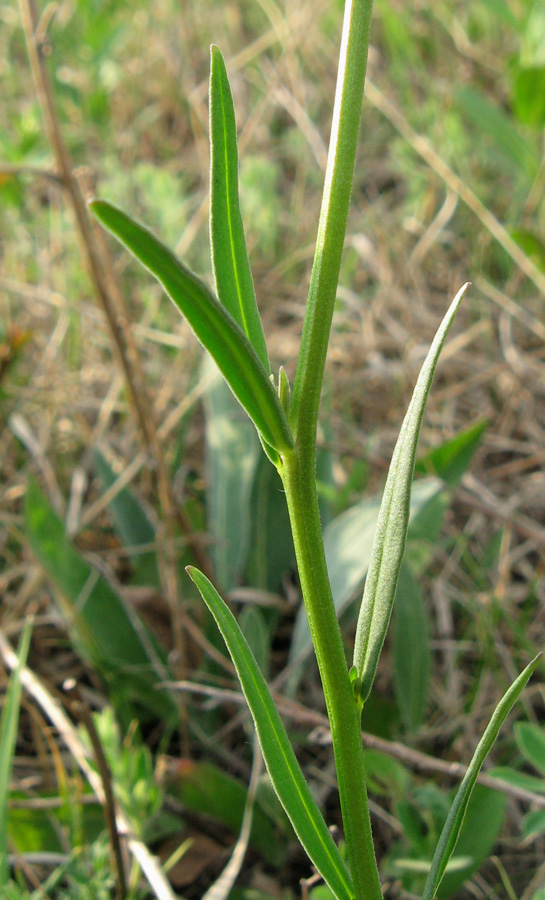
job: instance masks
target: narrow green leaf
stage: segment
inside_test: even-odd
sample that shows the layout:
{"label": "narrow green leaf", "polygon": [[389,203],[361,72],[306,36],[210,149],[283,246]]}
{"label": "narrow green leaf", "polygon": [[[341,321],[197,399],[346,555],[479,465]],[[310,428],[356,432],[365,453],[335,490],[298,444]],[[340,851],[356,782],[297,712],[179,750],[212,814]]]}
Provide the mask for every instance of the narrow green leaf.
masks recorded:
{"label": "narrow green leaf", "polygon": [[210,97],[210,234],[213,268],[217,295],[220,301],[245,333],[267,372],[271,371],[263,329],[256,301],[253,281],[249,262],[239,201],[237,135],[234,104],[224,60],[218,46],[211,46]]}
{"label": "narrow green leaf", "polygon": [[268,686],[234,617],[225,603],[208,579],[197,569],[188,566],[187,571],[199,590],[210,611],[214,617],[231,656],[252,715],[263,754],[272,783],[300,841],[312,862],[339,900],[353,900],[354,892],[349,875],[323,818],[312,796],[290,743],[284,726],[270,693]]}
{"label": "narrow green leaf", "polygon": [[[329,576],[337,616],[340,617],[361,587],[369,565],[380,509],[380,497],[376,495],[365,499],[346,510],[331,520],[324,530],[324,545]],[[288,682],[290,697],[300,681],[301,664],[312,649],[312,640],[305,608],[302,604],[297,615],[291,643],[289,660],[292,667],[292,676]],[[411,494],[409,518],[411,523],[427,503],[442,490],[442,482],[435,478],[417,480]]]}
{"label": "narrow green leaf", "polygon": [[400,568],[405,547],[410,511],[411,489],[415,463],[416,448],[426,403],[440,353],[451,325],[468,285],[459,290],[437,332],[422,368],[394,450],[379,514],[357,627],[353,663],[357,670],[361,686],[361,701],[365,702],[370,692],[389,623]]}
{"label": "narrow green leaf", "polygon": [[243,331],[202,280],[181,263],[177,257],[145,227],[118,208],[105,201],[95,200],[90,203],[91,210],[100,223],[122,243],[160,283],[168,295],[188,321],[200,341],[214,359],[233,392],[267,442],[281,453],[293,449],[293,439],[288,422],[274,386],[260,360]]}
{"label": "narrow green leaf", "polygon": [[[506,795],[476,783],[469,801],[454,853],[450,858],[437,892],[438,900],[449,900],[461,890],[463,886],[483,865],[493,852],[501,833],[506,818],[508,799]],[[457,871],[452,871],[450,865],[453,859],[457,859],[469,856],[470,863]]]}
{"label": "narrow green leaf", "polygon": [[8,687],[3,706],[0,722],[0,887],[4,887],[7,883],[9,872],[7,860],[7,827],[8,809],[7,805],[12,765],[16,742],[22,691],[21,674],[26,663],[30,641],[32,626],[32,620],[27,618],[19,644],[17,656],[17,665],[10,677]]}
{"label": "narrow green leaf", "polygon": [[437,845],[423,895],[421,900],[431,900],[435,897],[448,862],[455,848],[473,788],[485,759],[490,751],[502,725],[540,661],[540,653],[523,671],[513,683],[497,706],[481,740],[476,749],[465,776],[457,792]]}
{"label": "narrow green leaf", "polygon": [[108,581],[81,556],[67,538],[62,521],[57,517],[36,482],[32,478],[28,485],[25,500],[26,534],[30,545],[55,589],[54,595],[60,610],[83,657],[95,667],[108,685],[120,719],[128,723],[135,715],[133,704],[137,704],[140,711],[144,709],[155,719],[160,717],[172,724],[177,718],[177,705],[169,694],[156,688],[157,684],[170,676],[165,656],[135,611],[130,609]]}

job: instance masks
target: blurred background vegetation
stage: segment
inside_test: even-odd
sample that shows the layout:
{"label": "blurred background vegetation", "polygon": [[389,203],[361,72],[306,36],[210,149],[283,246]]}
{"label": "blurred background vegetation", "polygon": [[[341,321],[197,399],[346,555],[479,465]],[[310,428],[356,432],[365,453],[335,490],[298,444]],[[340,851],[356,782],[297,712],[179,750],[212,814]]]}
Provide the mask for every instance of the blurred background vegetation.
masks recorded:
{"label": "blurred background vegetation", "polygon": [[[92,227],[82,236],[74,215],[74,194],[111,199],[148,224],[202,276],[211,279],[207,229],[209,44],[217,42],[226,57],[238,114],[242,204],[256,288],[272,359],[293,377],[316,230],[331,116],[342,13],[341,0],[155,0],[65,0],[36,8],[35,35],[22,27],[33,6],[0,3],[0,449],[0,650],[5,684],[26,615],[35,615],[27,666],[48,694],[41,704],[36,680],[23,695],[6,816],[12,879],[2,897],[123,897],[122,867],[127,870],[126,897],[161,896],[158,886],[146,887],[134,856],[110,862],[113,833],[77,764],[103,773],[92,732],[106,755],[119,808],[141,842],[167,861],[173,889],[190,900],[216,886],[215,900],[297,896],[310,871],[262,774],[224,650],[182,570],[189,561],[205,568],[234,604],[263,667],[271,674],[306,772],[332,824],[339,820],[319,683],[308,649],[282,495],[251,431],[171,304],[144,273]],[[332,577],[350,645],[381,484],[420,363],[449,300],[466,279],[473,283],[440,364],[423,428],[413,524],[394,625],[364,723],[377,847],[388,897],[416,896],[459,772],[450,763],[467,761],[504,687],[544,643],[545,430],[545,3],[541,0],[375,0],[367,89],[350,218],[322,409],[318,480]],[[481,784],[441,896],[544,899],[545,888],[545,699],[542,668],[493,753],[504,791]],[[28,46],[37,48],[50,89],[50,114],[69,156],[70,185],[43,121],[44,102],[29,67]],[[61,699],[73,726],[70,750],[51,724],[51,709]],[[94,279],[88,273],[90,245],[99,249]],[[220,889],[215,882],[231,858],[231,874]]]}

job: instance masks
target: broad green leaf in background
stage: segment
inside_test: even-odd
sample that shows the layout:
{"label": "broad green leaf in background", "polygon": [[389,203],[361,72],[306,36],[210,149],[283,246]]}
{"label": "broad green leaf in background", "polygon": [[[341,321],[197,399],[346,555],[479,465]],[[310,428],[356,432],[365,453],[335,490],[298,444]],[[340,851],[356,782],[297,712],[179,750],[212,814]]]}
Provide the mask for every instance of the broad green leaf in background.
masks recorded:
{"label": "broad green leaf in background", "polygon": [[407,769],[399,762],[381,751],[369,749],[364,749],[364,764],[368,790],[372,793],[382,796],[398,799],[405,794],[412,778]]}
{"label": "broad green leaf in background", "polygon": [[239,201],[237,136],[234,105],[224,60],[218,47],[213,45],[211,49],[210,100],[210,237],[214,275],[217,295],[220,301],[245,333],[267,372],[271,371],[263,329],[256,301],[254,286],[249,262]]}
{"label": "broad green leaf in background", "polygon": [[30,642],[32,626],[31,619],[26,620],[17,653],[17,665],[10,677],[0,720],[0,889],[5,886],[9,878],[7,831],[9,785],[17,736],[22,690],[21,674],[26,663]]}
{"label": "broad green leaf in background", "polygon": [[274,593],[282,591],[284,578],[295,566],[295,556],[286,501],[280,477],[264,454],[260,454],[255,472],[251,498],[252,538],[246,574],[248,583],[257,588]]}
{"label": "broad green leaf in background", "polygon": [[[513,239],[524,252],[535,264],[541,271],[545,272],[545,245],[540,236],[533,232],[525,229],[511,229],[510,234]],[[545,94],[545,76],[543,82],[543,90]],[[543,99],[545,112],[545,96]]]}
{"label": "broad green leaf in background", "polygon": [[423,475],[434,475],[441,479],[449,487],[455,487],[468,468],[488,426],[488,420],[483,419],[457,434],[452,438],[443,442],[440,446],[434,448],[419,458],[415,465],[415,473]]}
{"label": "broad green leaf in background", "polygon": [[[405,798],[394,804],[396,816],[403,830],[402,840],[395,842],[386,855],[384,862],[385,873],[400,871],[403,886],[410,894],[421,896],[430,867],[435,845],[447,818],[449,810],[449,796],[433,784],[417,785],[411,780]],[[507,808],[507,796],[477,784],[468,807],[454,855],[450,857],[443,879],[437,893],[438,900],[448,900],[480,867],[493,850],[504,822]]]}
{"label": "broad green leaf in background", "polygon": [[[156,538],[155,530],[143,507],[129,488],[122,488],[107,506],[112,516],[115,529],[124,547],[136,551],[130,555],[130,564],[133,571],[133,582],[139,585],[160,585],[156,551],[149,548],[154,546]],[[116,481],[116,476],[106,458],[98,448],[94,448],[92,455],[93,464],[104,490],[107,491]]]}
{"label": "broad green leaf in background", "polygon": [[407,564],[402,564],[399,575],[393,615],[393,641],[394,687],[401,718],[406,728],[414,734],[422,722],[427,702],[431,664],[431,652],[429,642],[429,627],[426,609],[421,589]]}
{"label": "broad green leaf in background", "polygon": [[234,617],[227,606],[208,579],[194,567],[188,567],[187,571],[199,590],[203,599],[214,617],[231,656],[252,715],[263,755],[272,783],[302,845],[314,865],[339,900],[353,900],[354,891],[349,874],[311,793],[292,748],[284,726],[275,705],[266,682]]}
{"label": "broad green leaf in background", "polygon": [[533,839],[545,833],[545,809],[539,809],[527,813],[523,818],[521,825],[521,829],[522,835],[525,840]]}
{"label": "broad green leaf in background", "polygon": [[503,20],[506,24],[515,29],[517,28],[517,19],[510,7],[509,0],[480,0],[481,4],[489,8],[493,15],[499,19]]}
{"label": "broad green leaf in background", "polygon": [[517,723],[515,726],[515,740],[520,751],[526,760],[539,772],[545,776],[545,729],[531,723]]}
{"label": "broad green leaf in background", "polygon": [[513,683],[497,706],[473,756],[465,776],[457,792],[436,848],[422,900],[433,900],[441,883],[448,862],[456,846],[468,804],[480,770],[497,736],[502,725],[541,659],[540,653],[523,671]]}
{"label": "broad green leaf in background", "polygon": [[437,892],[438,900],[446,900],[461,889],[462,885],[478,870],[493,851],[502,830],[506,815],[508,798],[503,794],[481,785],[477,784],[471,796],[464,819],[458,842],[455,849],[455,857],[470,860],[457,871],[449,871],[448,865]]}
{"label": "broad green leaf in background", "polygon": [[525,125],[541,130],[545,124],[545,67],[523,68],[519,66],[512,66],[511,79],[514,111],[518,119]]}
{"label": "broad green leaf in background", "polygon": [[285,414],[275,389],[257,354],[236,322],[201,279],[183,265],[176,255],[163,244],[144,226],[116,207],[105,201],[95,200],[90,203],[91,210],[100,223],[108,230],[155,276],[171,299],[186,318],[199,339],[215,361],[233,392],[269,445],[281,453],[293,449],[293,437]]}
{"label": "broad green leaf in background", "polygon": [[[488,422],[483,419],[426,453],[417,460],[415,466],[415,473],[433,475],[441,478],[446,487],[453,488],[457,486],[462,476],[468,468],[481,440]],[[442,530],[445,513],[451,503],[451,492],[442,490],[420,509],[410,524],[405,559],[416,578],[425,571],[436,552],[437,542]]]}
{"label": "broad green leaf in background", "polygon": [[438,330],[422,368],[394,450],[381,505],[358,621],[353,662],[359,683],[360,701],[364,703],[370,692],[389,623],[399,571],[405,547],[410,511],[410,502],[417,444],[426,402],[442,347],[468,285],[467,283],[460,290],[453,301]]}
{"label": "broad green leaf in background", "polygon": [[498,766],[487,770],[487,775],[497,778],[523,790],[539,793],[545,793],[545,779],[536,777],[505,766]]}
{"label": "broad green leaf in background", "polygon": [[178,716],[176,703],[169,694],[156,688],[159,682],[169,678],[169,672],[165,656],[134,610],[130,609],[106,579],[86,562],[67,538],[63,524],[53,510],[34,479],[29,479],[25,501],[25,515],[26,533],[30,546],[55,588],[54,595],[63,616],[84,658],[94,666],[109,685],[112,699],[121,721],[127,724],[135,717],[134,707],[135,703],[155,719],[162,719],[172,727]]}
{"label": "broad green leaf in background", "polygon": [[206,357],[203,361],[203,373],[206,378],[213,375],[213,380],[204,397],[205,423],[205,453],[207,530],[212,540],[210,551],[214,566],[214,572],[223,590],[228,591],[239,584],[246,568],[251,533],[253,546],[255,537],[250,501],[256,465],[262,457],[267,467],[276,475],[276,471],[264,455],[254,428],[229,389],[213,361]]}
{"label": "broad green leaf in background", "polygon": [[270,653],[270,636],[261,610],[256,607],[251,605],[246,605],[242,610],[238,618],[238,622],[242,633],[249,646],[261,672],[266,679],[269,673]]}
{"label": "broad green leaf in background", "polygon": [[[247,786],[211,763],[203,761],[195,761],[183,758],[177,762],[176,770],[169,779],[166,792],[183,805],[184,809],[212,818],[235,834],[239,833],[241,827],[247,795]],[[294,835],[286,818],[280,806],[275,816],[270,816],[268,805],[262,801],[260,788],[258,788],[250,836],[250,846],[259,853],[270,865],[277,866],[282,863],[289,840]]]}
{"label": "broad green leaf in background", "polygon": [[[338,617],[342,614],[358,589],[360,589],[369,564],[380,509],[381,497],[378,495],[360,502],[333,519],[324,530],[324,546],[333,596]],[[290,651],[290,663],[303,660],[312,649],[312,642],[305,609],[302,605],[297,616]],[[414,518],[421,509],[435,496],[440,492],[443,486],[442,482],[436,478],[427,478],[416,482],[413,488],[410,505],[410,519]]]}
{"label": "broad green leaf in background", "polygon": [[488,136],[495,150],[501,152],[511,167],[522,169],[529,178],[533,179],[537,173],[539,166],[539,159],[532,146],[518,131],[517,123],[506,114],[500,107],[495,105],[482,93],[470,88],[462,88],[457,93],[457,99],[466,115],[477,126],[482,137]]}

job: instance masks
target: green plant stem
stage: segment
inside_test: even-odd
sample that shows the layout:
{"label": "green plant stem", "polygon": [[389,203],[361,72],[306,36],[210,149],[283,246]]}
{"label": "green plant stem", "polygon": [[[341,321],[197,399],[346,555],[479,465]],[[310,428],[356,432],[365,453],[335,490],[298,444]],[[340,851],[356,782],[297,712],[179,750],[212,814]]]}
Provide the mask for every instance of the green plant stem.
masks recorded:
{"label": "green plant stem", "polygon": [[363,762],[363,749],[360,731],[360,717],[349,676],[340,632],[334,607],[328,576],[323,544],[317,496],[315,486],[314,461],[296,451],[287,455],[279,467],[285,489],[302,589],[323,687],[330,724],[343,822],[350,867],[357,900],[380,900],[382,896],[374,851]]}
{"label": "green plant stem", "polygon": [[317,239],[291,407],[291,425],[303,453],[314,453],[320,397],[347,222],[360,122],[370,31],[372,0],[346,0],[336,93],[327,165]]}
{"label": "green plant stem", "polygon": [[284,456],[278,467],[283,480],[289,512],[302,590],[321,677],[330,723],[347,851],[357,900],[378,900],[382,897],[371,831],[360,728],[360,716],[349,677],[326,566],[315,479],[316,432],[320,397],[347,222],[359,129],[369,42],[372,0],[346,0],[331,136],[317,240],[289,420],[295,439],[295,449]]}

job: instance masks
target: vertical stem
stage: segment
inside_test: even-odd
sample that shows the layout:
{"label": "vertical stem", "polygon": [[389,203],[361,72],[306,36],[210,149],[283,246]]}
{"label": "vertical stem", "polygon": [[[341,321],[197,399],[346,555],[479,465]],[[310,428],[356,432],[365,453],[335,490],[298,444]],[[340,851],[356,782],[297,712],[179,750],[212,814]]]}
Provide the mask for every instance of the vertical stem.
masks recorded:
{"label": "vertical stem", "polygon": [[363,762],[363,748],[360,730],[360,715],[349,678],[340,631],[332,598],[325,559],[315,482],[313,460],[310,467],[297,451],[285,458],[279,469],[284,483],[303,595],[322,681],[331,730],[344,830],[351,872],[355,888],[356,900],[380,900],[382,895],[374,851]]}
{"label": "vertical stem", "polygon": [[319,403],[332,318],[335,302],[349,207],[361,113],[371,22],[372,0],[346,0],[333,118],[317,240],[291,407],[291,422],[293,431],[304,453],[314,453]]}
{"label": "vertical stem", "polygon": [[342,815],[349,861],[357,900],[379,900],[382,896],[371,831],[360,728],[360,716],[349,677],[327,571],[315,482],[316,432],[320,397],[347,222],[362,104],[373,0],[346,0],[331,136],[317,240],[289,420],[297,443],[293,452],[284,457],[279,466],[286,494],[303,595],[322,682],[331,729]]}

